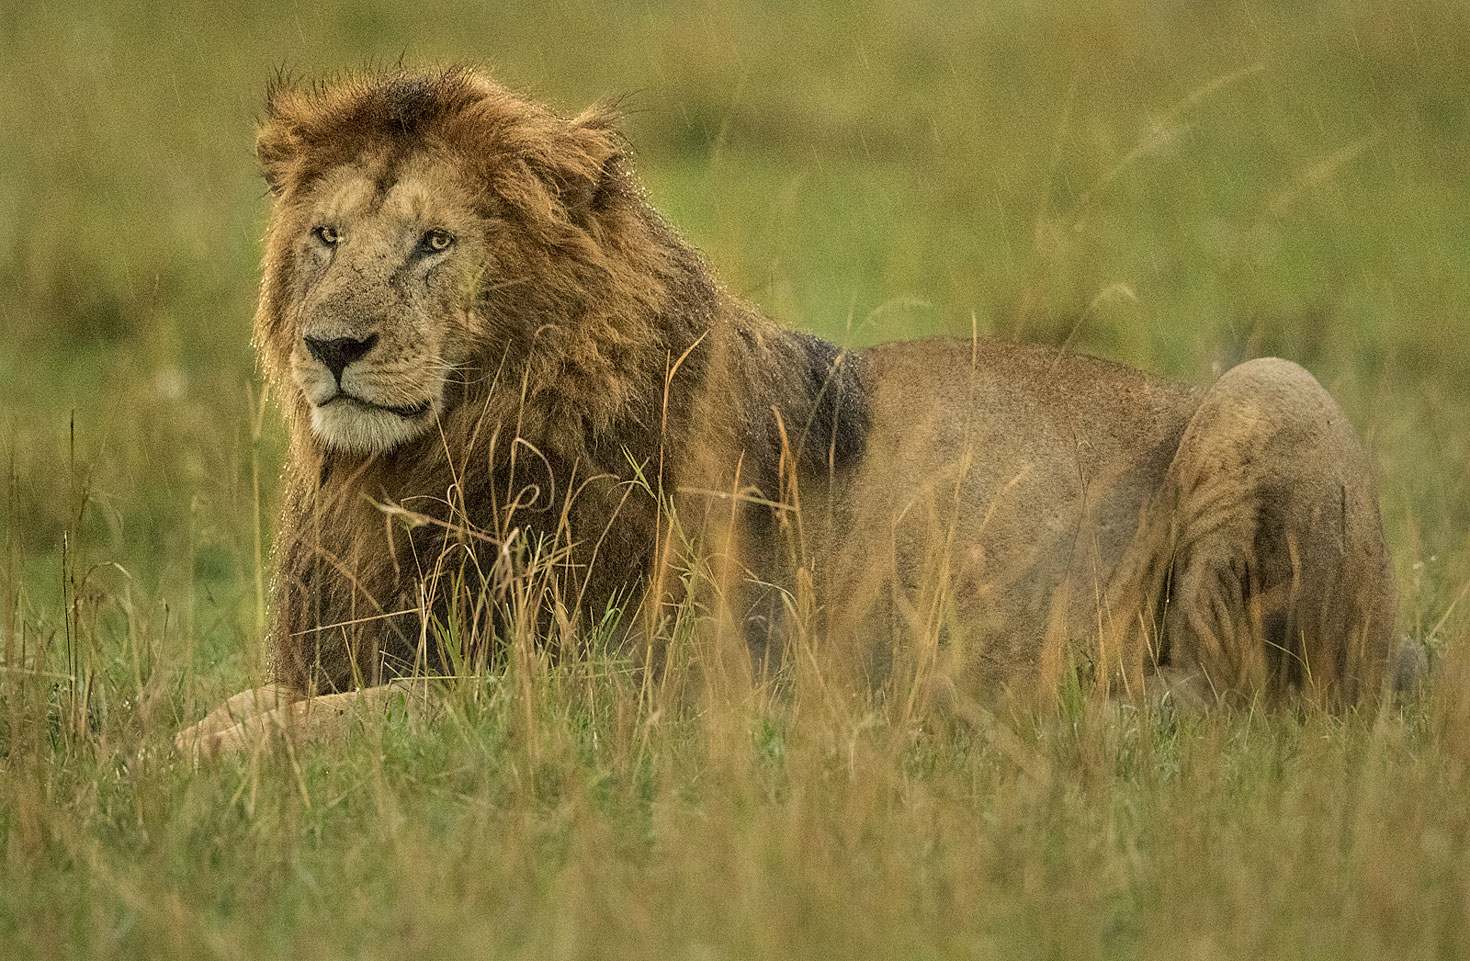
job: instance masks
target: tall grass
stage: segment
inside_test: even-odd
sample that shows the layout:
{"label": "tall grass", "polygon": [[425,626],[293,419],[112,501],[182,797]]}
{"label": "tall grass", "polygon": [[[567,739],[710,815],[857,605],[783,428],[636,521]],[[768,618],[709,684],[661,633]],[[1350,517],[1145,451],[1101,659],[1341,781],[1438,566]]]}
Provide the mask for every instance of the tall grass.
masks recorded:
{"label": "tall grass", "polygon": [[[1453,2],[1060,3],[530,5],[268,2],[229,10],[187,2],[66,6],[22,0],[0,8],[0,657],[0,954],[9,957],[842,957],[1456,957],[1470,952],[1470,595],[1470,451],[1465,384],[1470,373],[1470,184],[1463,65],[1470,54],[1470,13]],[[278,64],[314,75],[405,52],[411,60],[470,57],[569,111],[606,93],[632,93],[629,132],[653,201],[705,251],[725,279],[788,323],[858,342],[970,330],[1064,344],[1200,382],[1243,357],[1275,352],[1305,362],[1340,398],[1374,451],[1401,589],[1400,633],[1428,650],[1436,670],[1423,698],[1375,719],[1302,710],[1225,712],[1185,720],[1126,709],[1075,686],[1053,701],[1001,697],[966,722],[909,707],[921,669],[878,692],[832,683],[821,657],[803,660],[780,691],[734,668],[704,632],[672,628],[675,656],[663,690],[597,643],[556,660],[524,629],[492,670],[467,664],[434,715],[366,715],[345,744],[264,748],[196,771],[169,750],[175,729],[258,677],[281,430],[254,377],[247,333],[265,203],[249,153],[263,81]]]}

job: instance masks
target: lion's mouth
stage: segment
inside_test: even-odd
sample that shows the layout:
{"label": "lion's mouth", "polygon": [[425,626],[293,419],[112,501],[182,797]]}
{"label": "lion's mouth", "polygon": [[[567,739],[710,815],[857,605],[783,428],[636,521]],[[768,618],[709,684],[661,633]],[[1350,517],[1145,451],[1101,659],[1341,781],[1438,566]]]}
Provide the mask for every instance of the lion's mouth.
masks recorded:
{"label": "lion's mouth", "polygon": [[430,411],[432,407],[432,402],[427,400],[412,405],[398,406],[375,403],[363,399],[355,395],[340,391],[317,405],[320,409],[339,402],[344,402],[350,405],[372,410],[381,410],[395,415],[405,419],[415,419],[422,416]]}

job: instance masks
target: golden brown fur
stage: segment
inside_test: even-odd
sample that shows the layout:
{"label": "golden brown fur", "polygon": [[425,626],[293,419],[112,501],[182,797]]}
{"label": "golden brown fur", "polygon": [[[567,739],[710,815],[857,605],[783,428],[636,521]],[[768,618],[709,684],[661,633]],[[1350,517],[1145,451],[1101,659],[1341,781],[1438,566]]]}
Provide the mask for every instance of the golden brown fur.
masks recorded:
{"label": "golden brown fur", "polygon": [[[292,440],[275,559],[272,679],[298,695],[376,683],[395,674],[446,667],[436,629],[453,615],[482,646],[511,615],[530,615],[554,647],[617,603],[629,630],[650,626],[674,595],[668,569],[692,562],[679,545],[712,551],[710,518],[721,522],[745,585],[733,601],[758,653],[788,630],[792,591],[809,584],[822,629],[850,646],[850,663],[880,677],[926,644],[951,678],[983,686],[1052,681],[1078,658],[1126,685],[1164,681],[1195,700],[1309,684],[1350,698],[1378,687],[1393,616],[1392,585],[1368,466],[1341,411],[1306,372],[1283,361],[1252,361],[1203,392],[1088,357],[993,342],[923,341],[846,354],[812,336],[783,330],[719,286],[702,260],[648,205],[628,166],[611,110],[596,107],[568,121],[469,70],[363,76],[312,90],[277,84],[270,95],[258,151],[274,200],[255,335],[267,375],[284,401]],[[532,565],[551,565],[553,584],[527,606],[515,579]],[[683,540],[660,522],[662,502],[683,521]]]}

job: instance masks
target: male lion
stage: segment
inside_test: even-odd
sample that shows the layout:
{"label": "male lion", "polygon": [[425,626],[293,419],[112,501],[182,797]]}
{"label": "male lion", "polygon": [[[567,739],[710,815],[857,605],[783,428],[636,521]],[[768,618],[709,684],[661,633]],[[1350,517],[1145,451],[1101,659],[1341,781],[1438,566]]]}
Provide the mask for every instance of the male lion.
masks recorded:
{"label": "male lion", "polygon": [[[393,678],[449,669],[517,617],[558,648],[615,609],[626,644],[656,660],[660,614],[679,602],[701,555],[736,573],[720,596],[758,659],[778,665],[789,634],[811,620],[876,684],[908,645],[929,641],[949,680],[978,690],[1051,681],[1078,663],[1136,693],[1148,687],[1194,704],[1303,688],[1342,704],[1380,690],[1394,614],[1393,582],[1368,463],[1344,412],[1305,369],[1277,358],[1244,362],[1204,391],[1064,350],[973,340],[925,340],[847,352],[811,335],[782,329],[720,286],[703,260],[650,206],[632,173],[610,109],[597,106],[568,121],[466,68],[360,77],[309,89],[278,83],[270,92],[257,150],[273,200],[255,334],[267,376],[284,401],[290,436],[284,510],[276,537],[270,686],[235,698],[183,738],[194,744],[255,713],[282,722],[349,690],[391,691]],[[539,563],[543,587],[528,603],[516,580]]]}

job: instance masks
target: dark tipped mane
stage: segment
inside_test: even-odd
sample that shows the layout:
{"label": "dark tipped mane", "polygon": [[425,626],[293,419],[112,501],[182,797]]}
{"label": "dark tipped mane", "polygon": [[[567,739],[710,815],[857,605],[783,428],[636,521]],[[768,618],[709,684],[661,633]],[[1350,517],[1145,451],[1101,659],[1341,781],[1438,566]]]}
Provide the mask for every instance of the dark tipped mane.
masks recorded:
{"label": "dark tipped mane", "polygon": [[346,77],[302,80],[283,72],[277,74],[267,88],[265,119],[267,123],[277,120],[287,111],[310,105],[321,112],[321,118],[344,124],[359,123],[374,126],[397,126],[405,136],[412,136],[422,125],[466,106],[492,85],[466,65],[451,65],[434,71],[414,71],[399,66]]}
{"label": "dark tipped mane", "polygon": [[800,454],[803,461],[816,469],[845,467],[860,458],[864,450],[869,424],[868,397],[860,377],[855,356],[812,334],[797,331],[794,335],[806,358],[806,391],[809,401]]}
{"label": "dark tipped mane", "polygon": [[280,74],[270,85],[256,149],[266,181],[275,192],[288,184],[299,187],[310,183],[320,172],[370,150],[409,151],[433,140],[485,148],[499,142],[509,149],[545,140],[563,121],[547,108],[520,96],[461,64],[430,72],[395,68],[333,81],[304,83]]}

